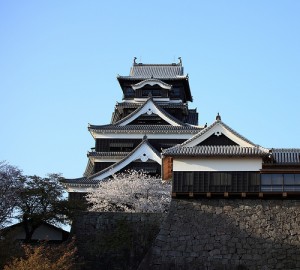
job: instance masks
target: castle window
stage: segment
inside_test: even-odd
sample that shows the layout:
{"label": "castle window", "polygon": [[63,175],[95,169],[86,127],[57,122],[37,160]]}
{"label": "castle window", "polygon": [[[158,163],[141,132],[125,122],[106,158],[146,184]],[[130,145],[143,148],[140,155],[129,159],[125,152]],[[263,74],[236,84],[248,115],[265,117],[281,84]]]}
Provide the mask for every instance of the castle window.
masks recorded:
{"label": "castle window", "polygon": [[262,174],[261,177],[261,191],[270,192],[294,191],[300,191],[300,174]]}
{"label": "castle window", "polygon": [[114,152],[125,151],[125,152],[130,151],[133,149],[133,143],[125,143],[119,142],[121,143],[110,143],[109,146],[110,151]]}
{"label": "castle window", "polygon": [[148,90],[143,90],[142,92],[142,96],[144,97],[148,97],[150,95],[154,97],[161,97],[162,95],[161,90],[155,89],[146,89]]}
{"label": "castle window", "polygon": [[126,88],[125,93],[125,97],[129,98],[133,98],[135,95],[135,91],[131,88]]}
{"label": "castle window", "polygon": [[284,174],[284,191],[300,191],[300,174]]}
{"label": "castle window", "polygon": [[180,88],[173,88],[171,91],[171,97],[176,98],[180,98]]}

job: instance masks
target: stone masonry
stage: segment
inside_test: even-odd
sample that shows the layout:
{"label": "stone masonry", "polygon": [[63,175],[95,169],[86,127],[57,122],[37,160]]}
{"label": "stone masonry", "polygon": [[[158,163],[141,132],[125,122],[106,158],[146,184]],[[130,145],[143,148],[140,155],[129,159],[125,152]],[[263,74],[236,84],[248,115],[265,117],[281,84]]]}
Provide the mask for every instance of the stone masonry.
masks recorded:
{"label": "stone masonry", "polygon": [[71,231],[71,235],[75,236],[76,244],[78,250],[79,260],[78,265],[81,270],[116,269],[136,269],[151,246],[160,229],[166,214],[158,213],[138,213],[104,212],[82,212],[73,222]]}
{"label": "stone masonry", "polygon": [[205,269],[209,270],[220,269],[254,269],[283,269],[287,270],[300,269],[300,200],[273,200],[225,199],[179,200],[173,198],[168,216],[153,244],[140,266],[139,270],[149,269],[153,270],[180,269]]}

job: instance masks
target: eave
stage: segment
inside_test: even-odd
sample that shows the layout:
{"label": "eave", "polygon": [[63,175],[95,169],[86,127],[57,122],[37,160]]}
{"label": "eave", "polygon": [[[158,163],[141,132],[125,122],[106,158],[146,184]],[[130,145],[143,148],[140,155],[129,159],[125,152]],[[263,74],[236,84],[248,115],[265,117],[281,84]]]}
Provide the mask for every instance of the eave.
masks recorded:
{"label": "eave", "polygon": [[[182,81],[184,85],[185,90],[186,100],[192,102],[193,100],[193,96],[192,98],[189,82],[189,77],[187,76],[177,76],[179,77],[167,78],[163,78],[157,77],[155,78],[161,80],[164,82],[168,84],[173,85],[172,81],[173,82],[175,82]],[[127,82],[127,83],[132,84],[136,84],[145,80],[150,79],[151,79],[151,77],[135,78],[136,77],[126,76],[117,76],[117,79],[123,91],[123,84]]]}

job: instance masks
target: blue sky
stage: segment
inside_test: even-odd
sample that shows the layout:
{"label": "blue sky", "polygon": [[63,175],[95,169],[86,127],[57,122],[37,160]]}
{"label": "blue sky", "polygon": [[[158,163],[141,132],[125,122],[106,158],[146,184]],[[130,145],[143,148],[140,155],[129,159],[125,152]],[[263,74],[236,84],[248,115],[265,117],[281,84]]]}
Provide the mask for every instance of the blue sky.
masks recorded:
{"label": "blue sky", "polygon": [[199,124],[212,123],[219,111],[224,122],[252,141],[266,147],[287,147],[300,148],[299,106],[300,94],[300,1],[295,1],[176,1],[38,1],[8,1],[0,0],[0,107],[1,123],[0,160],[5,160],[23,170],[25,174],[43,176],[48,173],[59,172],[69,178],[81,177],[87,162],[86,152],[95,144],[87,129],[87,124],[109,124],[116,101],[121,101],[122,93],[116,79],[117,74],[128,75],[134,56],[142,63],[172,63],[181,55],[185,71],[189,76],[194,102],[190,104],[191,109],[197,107],[199,114]]}

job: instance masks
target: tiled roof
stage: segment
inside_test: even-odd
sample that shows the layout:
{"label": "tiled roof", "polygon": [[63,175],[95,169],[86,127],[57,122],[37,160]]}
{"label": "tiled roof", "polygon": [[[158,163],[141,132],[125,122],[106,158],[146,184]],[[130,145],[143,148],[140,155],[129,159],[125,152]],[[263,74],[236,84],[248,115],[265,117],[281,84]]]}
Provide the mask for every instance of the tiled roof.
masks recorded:
{"label": "tiled roof", "polygon": [[110,170],[116,166],[121,163],[126,159],[127,159],[131,156],[145,143],[155,152],[157,156],[160,156],[160,153],[154,148],[152,146],[147,139],[145,140],[144,140],[132,151],[125,157],[121,160],[122,161],[117,162],[101,171],[89,177],[90,181],[91,180],[97,176],[104,173],[105,172]]}
{"label": "tiled roof", "polygon": [[82,178],[78,178],[68,179],[66,178],[62,180],[59,181],[64,184],[69,185],[85,184],[85,183],[88,178],[86,177],[80,177]]}
{"label": "tiled roof", "polygon": [[[120,120],[120,116],[119,111],[121,114],[123,110],[126,109],[136,109],[140,107],[144,102],[120,102],[122,103],[117,103],[115,106],[116,109],[112,117],[111,124],[114,124]],[[166,109],[182,109],[186,115],[188,112],[188,106],[187,104],[179,103],[169,103],[171,102],[166,103],[156,102],[161,108]],[[198,121],[191,121],[190,119],[186,122],[190,124],[197,125],[198,123]]]}
{"label": "tiled roof", "polygon": [[182,142],[182,147],[183,146],[190,143],[192,141],[193,141],[207,132],[211,129],[218,124],[220,124],[222,125],[228,130],[236,136],[248,143],[254,146],[256,146],[255,144],[243,136],[241,135],[230,127],[220,120],[216,120],[213,124],[202,130],[197,134],[188,140],[183,143]]}
{"label": "tiled roof", "polygon": [[300,149],[279,149],[273,148],[271,150],[274,161],[274,163],[279,164],[300,164]]}
{"label": "tiled roof", "polygon": [[89,125],[89,128],[88,126],[89,131],[95,131],[99,133],[126,133],[126,132],[142,134],[148,133],[149,134],[163,134],[168,133],[175,134],[173,133],[195,134],[202,130],[203,128],[195,126],[188,126],[190,125],[182,126],[160,125],[135,125],[119,126],[108,124],[110,125],[98,125],[100,126],[94,125]]}
{"label": "tiled roof", "polygon": [[154,148],[152,146],[147,139],[145,140],[144,140],[132,151],[121,160],[106,168],[88,177],[84,177],[75,179],[65,179],[61,182],[63,183],[70,186],[83,185],[89,186],[90,185],[97,185],[102,180],[95,180],[94,178],[98,176],[111,170],[123,162],[135,153],[142,145],[146,143],[152,150],[156,155],[160,157],[160,153]]}
{"label": "tiled roof", "polygon": [[130,72],[129,76],[132,78],[178,78],[179,76],[183,76],[183,68],[181,64],[134,64],[131,69]]}
{"label": "tiled roof", "polygon": [[127,156],[129,152],[99,152],[91,151],[93,152],[88,152],[88,156],[91,157],[123,157]]}
{"label": "tiled roof", "polygon": [[159,111],[168,118],[170,119],[179,125],[184,126],[185,124],[164,110],[164,109],[157,105],[157,103],[152,99],[154,98],[150,97],[138,108],[130,114],[123,118],[117,122],[116,121],[115,125],[119,125],[125,121],[129,119],[134,115],[136,114],[141,110],[148,104],[146,103],[152,102],[154,105],[158,110]]}
{"label": "tiled roof", "polygon": [[89,159],[85,170],[85,171],[83,175],[84,177],[88,177],[88,176],[92,175],[94,168],[93,164]]}
{"label": "tiled roof", "polygon": [[268,154],[269,152],[259,147],[246,147],[234,146],[230,145],[230,146],[217,145],[215,146],[205,146],[185,147],[177,146],[167,149],[162,152],[162,154],[168,156],[168,155],[175,156],[226,156],[224,157],[231,156],[264,156]]}
{"label": "tiled roof", "polygon": [[[179,103],[163,102],[155,101],[157,105],[158,105],[163,108],[178,108],[183,109],[188,108],[188,105],[183,103]],[[137,108],[141,106],[144,102],[119,102],[121,103],[116,103],[115,107],[123,109],[126,108]],[[192,108],[191,110],[193,110]]]}
{"label": "tiled roof", "polygon": [[176,63],[170,64],[150,64],[134,63],[131,68],[129,76],[122,76],[118,75],[117,78],[122,88],[125,81],[127,82],[130,81],[135,84],[141,82],[142,80],[156,78],[154,79],[159,79],[169,84],[169,81],[179,81],[184,84],[185,89],[186,101],[193,101],[193,97],[192,97],[189,85],[189,79],[188,75],[184,75],[184,70],[181,61],[177,65]]}

